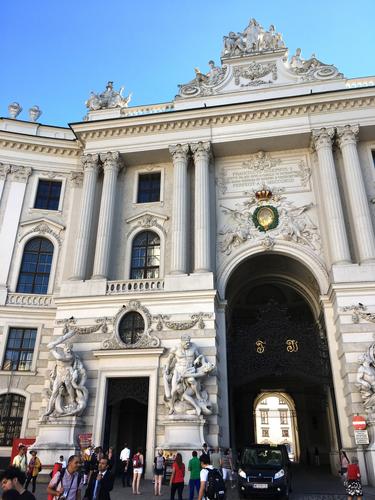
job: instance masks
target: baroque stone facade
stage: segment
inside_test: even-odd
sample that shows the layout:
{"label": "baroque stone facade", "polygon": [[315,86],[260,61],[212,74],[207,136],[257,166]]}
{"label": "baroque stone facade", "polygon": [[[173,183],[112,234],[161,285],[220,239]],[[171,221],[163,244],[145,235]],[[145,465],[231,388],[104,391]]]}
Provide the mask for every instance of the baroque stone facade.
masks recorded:
{"label": "baroque stone facade", "polygon": [[[51,432],[62,437],[61,450],[73,450],[76,433],[92,433],[94,442],[119,446],[123,435],[120,421],[129,417],[120,402],[132,400],[144,433],[148,476],[152,471],[153,455],[157,446],[188,453],[205,439],[211,446],[240,446],[238,389],[247,395],[251,385],[260,389],[247,400],[260,402],[261,387],[268,395],[281,386],[294,401],[299,427],[300,449],[314,450],[314,408],[321,390],[327,439],[319,444],[322,459],[338,470],[338,448],[344,447],[368,462],[369,482],[375,485],[374,384],[375,245],[374,230],[375,169],[375,91],[372,86],[354,87],[334,66],[323,63],[314,56],[304,59],[299,48],[291,57],[280,33],[271,25],[267,31],[253,18],[243,32],[225,35],[220,66],[210,60],[207,74],[196,68],[194,80],[180,86],[177,97],[165,106],[129,107],[130,95],[124,98],[109,81],[105,91],[88,98],[86,119],[64,130],[43,124],[37,131],[17,119],[21,107],[13,102],[9,107],[10,117],[0,122],[0,236],[2,257],[0,261],[0,327],[1,337],[0,404],[5,408],[4,397],[19,397],[23,405],[16,426],[19,437],[35,437],[46,464],[52,458]],[[301,402],[290,381],[309,361],[308,353],[314,353],[313,373],[304,373],[304,381],[320,390]],[[22,335],[31,328],[35,339],[26,364],[22,364],[8,342],[12,335]],[[356,443],[351,421],[354,414],[367,414],[370,444],[363,451]],[[308,304],[312,320],[309,325],[286,310],[292,296]],[[244,406],[242,413],[249,416],[244,428],[250,441],[252,434],[252,409]],[[8,457],[11,449],[0,428],[0,456]],[[249,312],[245,318],[236,312],[246,298]],[[284,325],[286,329],[279,339],[268,333]],[[42,195],[43,182],[59,195]],[[290,357],[276,363],[276,352]],[[268,335],[262,336],[262,324],[267,325]],[[43,259],[33,267],[33,258]]]}

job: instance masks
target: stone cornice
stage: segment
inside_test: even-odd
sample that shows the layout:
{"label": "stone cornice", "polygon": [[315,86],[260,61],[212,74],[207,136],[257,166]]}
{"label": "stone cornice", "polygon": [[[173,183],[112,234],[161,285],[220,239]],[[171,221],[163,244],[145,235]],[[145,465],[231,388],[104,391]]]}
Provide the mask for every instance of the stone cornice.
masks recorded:
{"label": "stone cornice", "polygon": [[364,108],[375,106],[375,94],[351,97],[348,90],[344,96],[331,93],[307,96],[297,96],[293,98],[295,104],[290,104],[290,98],[287,104],[285,99],[281,99],[269,101],[246,103],[241,103],[220,107],[191,110],[186,110],[165,115],[149,115],[145,116],[94,122],[88,122],[81,124],[73,124],[74,131],[83,141],[107,138],[114,138],[131,135],[140,135],[161,132],[166,132],[225,125],[246,123],[257,121],[303,116],[309,114],[318,114]]}
{"label": "stone cornice", "polygon": [[81,153],[81,148],[78,142],[64,139],[54,139],[42,137],[29,136],[5,131],[0,131],[0,147],[6,149],[39,153],[62,156],[78,157]]}

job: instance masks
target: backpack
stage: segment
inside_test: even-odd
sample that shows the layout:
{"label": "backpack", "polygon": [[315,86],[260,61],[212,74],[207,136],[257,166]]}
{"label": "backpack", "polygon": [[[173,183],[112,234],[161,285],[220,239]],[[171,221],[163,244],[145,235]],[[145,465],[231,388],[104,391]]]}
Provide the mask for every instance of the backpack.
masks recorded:
{"label": "backpack", "polygon": [[208,469],[208,473],[206,483],[206,495],[207,499],[212,500],[225,500],[225,483],[223,477],[218,469],[212,468],[214,469]]}
{"label": "backpack", "polygon": [[133,463],[133,468],[138,468],[142,467],[142,462],[141,464],[140,456],[139,454],[135,454],[133,457],[132,461]]}
{"label": "backpack", "polygon": [[164,468],[164,460],[163,456],[159,456],[159,454],[156,458],[156,469],[160,470]]}

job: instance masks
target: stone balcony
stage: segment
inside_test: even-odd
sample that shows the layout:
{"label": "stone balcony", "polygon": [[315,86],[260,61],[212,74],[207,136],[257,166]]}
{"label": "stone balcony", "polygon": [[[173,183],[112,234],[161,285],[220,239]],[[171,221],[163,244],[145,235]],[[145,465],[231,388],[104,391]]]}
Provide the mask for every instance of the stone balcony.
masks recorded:
{"label": "stone balcony", "polygon": [[26,294],[19,293],[8,293],[6,301],[6,305],[14,306],[29,307],[44,307],[42,308],[50,307],[54,307],[53,299],[53,295]]}
{"label": "stone balcony", "polygon": [[107,295],[124,294],[128,294],[133,293],[163,291],[164,289],[164,279],[150,279],[136,280],[132,280],[110,281],[107,282],[106,293]]}

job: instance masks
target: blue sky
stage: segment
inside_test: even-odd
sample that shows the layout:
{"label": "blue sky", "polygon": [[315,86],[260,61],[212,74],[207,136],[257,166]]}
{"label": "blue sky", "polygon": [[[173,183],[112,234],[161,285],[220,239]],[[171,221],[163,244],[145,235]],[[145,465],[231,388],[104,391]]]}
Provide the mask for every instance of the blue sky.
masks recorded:
{"label": "blue sky", "polygon": [[194,66],[207,72],[207,62],[212,58],[219,64],[223,36],[230,31],[242,31],[253,16],[267,29],[272,22],[282,34],[291,54],[298,47],[302,47],[302,55],[308,57],[313,51],[323,62],[335,64],[347,77],[375,75],[375,0],[317,0],[313,1],[271,0],[189,0],[184,2],[168,0],[3,0],[0,4],[1,41],[0,62],[0,116],[7,116],[7,105],[13,101],[19,102],[24,110],[18,118],[27,120],[27,110],[36,103],[44,111],[39,122],[63,126],[69,122],[80,121],[86,112],[84,103],[91,90],[103,91],[107,80],[113,80],[116,89],[125,84],[125,93],[133,91],[132,105],[166,102],[172,100],[177,91],[177,84],[186,82],[194,77]]}

